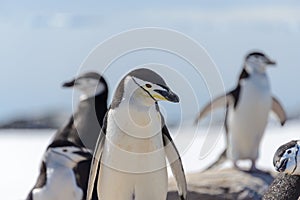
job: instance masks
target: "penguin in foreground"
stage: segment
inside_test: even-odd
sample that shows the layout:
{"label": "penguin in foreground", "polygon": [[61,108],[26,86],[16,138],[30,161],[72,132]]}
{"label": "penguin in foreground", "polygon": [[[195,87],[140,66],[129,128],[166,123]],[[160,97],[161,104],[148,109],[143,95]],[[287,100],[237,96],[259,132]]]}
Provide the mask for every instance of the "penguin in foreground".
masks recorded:
{"label": "penguin in foreground", "polygon": [[281,125],[284,125],[286,120],[286,115],[284,109],[276,98],[272,97],[270,85],[268,77],[266,73],[267,67],[277,64],[261,52],[253,52],[246,56],[243,69],[239,77],[238,83],[237,87],[223,96],[216,98],[202,109],[196,121],[197,122],[201,119],[213,109],[220,107],[226,107],[225,132],[226,130],[227,147],[216,162],[211,165],[208,169],[223,162],[229,157],[233,162],[235,167],[238,168],[237,162],[240,160],[250,159],[252,163],[250,171],[257,171],[256,162],[259,152],[259,145],[267,124],[269,112],[272,110],[278,117],[280,119]]}
{"label": "penguin in foreground", "polygon": [[[159,108],[157,101],[162,100],[178,103],[180,98],[171,91],[161,76],[149,69],[142,68],[134,70],[129,73],[122,79],[117,88],[113,98],[112,103],[105,117],[101,134],[98,139],[91,168],[87,196],[88,200],[92,199],[92,193],[96,192],[98,197],[93,199],[110,200],[165,200],[167,196],[168,186],[168,179],[166,161],[166,156],[169,162],[178,187],[180,199],[186,199],[187,191],[187,186],[184,172],[180,156],[170,135]],[[94,187],[96,181],[98,187]]]}
{"label": "penguin in foreground", "polygon": [[[63,84],[63,87],[68,88],[73,88],[81,92],[80,101],[78,105],[77,109],[73,115],[71,116],[67,125],[57,131],[54,136],[49,146],[50,147],[58,142],[62,143],[63,141],[67,144],[71,142],[78,146],[82,147],[87,148],[93,153],[96,142],[101,130],[103,119],[107,110],[108,87],[105,79],[95,72],[88,72],[80,75],[76,78]],[[82,189],[84,193],[83,198],[84,200],[86,198],[86,194],[89,175],[90,166],[91,162],[91,157],[90,159],[86,159],[80,162],[74,167],[77,179],[76,178],[77,183]],[[40,174],[37,180],[37,185],[39,182],[43,182],[44,177],[43,174]],[[56,191],[61,193],[61,190]],[[43,169],[43,166],[40,167]]]}
{"label": "penguin in foreground", "polygon": [[276,170],[280,172],[286,173],[292,175],[300,175],[300,140],[293,140],[281,146],[276,152],[274,156],[273,163]]}
{"label": "penguin in foreground", "polygon": [[274,166],[276,170],[280,173],[275,179],[271,185],[268,190],[264,195],[263,200],[287,200],[285,199],[293,200],[297,200],[300,196],[300,140],[293,140],[279,147],[274,156],[273,161]]}
{"label": "penguin in foreground", "polygon": [[80,147],[73,143],[65,141],[56,141],[49,146],[45,152],[40,171],[39,180],[31,191],[26,200],[84,200],[84,192],[81,187],[78,186],[76,180],[77,178],[74,169],[79,162],[84,160],[91,159],[92,155],[88,149]]}

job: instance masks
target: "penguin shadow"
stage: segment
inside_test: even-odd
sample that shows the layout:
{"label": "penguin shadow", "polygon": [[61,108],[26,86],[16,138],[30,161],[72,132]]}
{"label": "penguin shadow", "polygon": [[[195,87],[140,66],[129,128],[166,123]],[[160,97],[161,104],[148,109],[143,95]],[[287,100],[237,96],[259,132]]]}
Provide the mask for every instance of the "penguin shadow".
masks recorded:
{"label": "penguin shadow", "polygon": [[244,173],[248,174],[254,177],[262,180],[265,184],[269,185],[273,182],[274,178],[274,174],[270,173],[272,172],[261,170],[262,169],[257,169],[254,171],[247,170],[241,169],[237,169]]}

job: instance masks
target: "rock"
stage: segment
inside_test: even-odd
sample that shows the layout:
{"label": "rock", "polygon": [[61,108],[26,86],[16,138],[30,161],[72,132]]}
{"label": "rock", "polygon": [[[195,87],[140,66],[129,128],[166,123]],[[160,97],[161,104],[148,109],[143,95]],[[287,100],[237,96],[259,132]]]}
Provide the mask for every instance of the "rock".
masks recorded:
{"label": "rock", "polygon": [[[191,200],[201,199],[204,200],[230,200],[234,199],[239,200],[260,200],[267,189],[274,179],[272,175],[268,172],[260,171],[253,173],[248,172],[244,171],[240,171],[236,169],[229,169],[215,170],[216,169],[199,173],[189,174],[187,175],[188,189],[188,199]],[[175,181],[171,178],[169,186],[168,200],[178,199],[177,189]]]}
{"label": "rock", "polygon": [[42,115],[38,116],[31,116],[16,118],[9,121],[0,125],[0,129],[56,129],[62,126],[65,121],[68,117],[65,113],[52,111],[53,112],[46,113]]}
{"label": "rock", "polygon": [[275,179],[265,194],[263,198],[265,200],[295,200],[300,199],[300,176],[287,175],[287,174],[280,173]]}

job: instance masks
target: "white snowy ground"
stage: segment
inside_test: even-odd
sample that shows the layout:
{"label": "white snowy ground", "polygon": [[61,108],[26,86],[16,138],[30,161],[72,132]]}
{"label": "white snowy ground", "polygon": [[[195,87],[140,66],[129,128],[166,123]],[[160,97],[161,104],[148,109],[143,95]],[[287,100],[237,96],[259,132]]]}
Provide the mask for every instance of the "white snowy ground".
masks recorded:
{"label": "white snowy ground", "polygon": [[[49,141],[55,130],[0,130],[0,166],[0,199],[11,200],[20,200],[24,199],[34,183],[38,174],[40,161],[43,153]],[[199,171],[216,159],[224,147],[223,130],[220,136],[218,129],[214,128],[209,134],[213,139],[217,139],[215,145],[209,145],[213,148],[206,157],[202,158],[200,156],[200,150],[205,140],[206,128],[200,128],[195,136],[194,132],[194,128],[190,127],[180,131],[179,137],[176,137],[175,141],[183,157],[183,161],[186,172],[192,172]],[[273,170],[272,163],[273,154],[280,145],[293,139],[300,139],[300,122],[294,121],[286,124],[286,126],[282,128],[278,125],[270,125],[267,129],[261,145],[261,153],[258,162],[258,168],[265,169]],[[176,129],[171,132],[176,133]]]}

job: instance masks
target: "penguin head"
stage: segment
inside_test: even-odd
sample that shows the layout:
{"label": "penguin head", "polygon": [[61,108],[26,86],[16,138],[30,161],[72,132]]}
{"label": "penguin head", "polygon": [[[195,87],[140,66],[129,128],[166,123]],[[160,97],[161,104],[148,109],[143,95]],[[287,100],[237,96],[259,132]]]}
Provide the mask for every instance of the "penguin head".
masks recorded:
{"label": "penguin head", "polygon": [[83,93],[81,99],[85,99],[87,98],[96,96],[100,94],[105,93],[107,94],[108,88],[107,84],[104,78],[97,73],[95,72],[89,72],[82,74],[70,81],[63,83],[62,87],[68,88],[73,87]]}
{"label": "penguin head", "polygon": [[48,147],[44,157],[44,161],[48,164],[61,165],[66,166],[71,168],[76,166],[76,164],[82,161],[91,159],[92,155],[91,151],[86,148],[85,148],[78,146],[71,142],[67,141],[55,141]]}
{"label": "penguin head", "polygon": [[250,74],[254,72],[263,73],[265,73],[267,66],[271,66],[276,64],[276,62],[267,57],[264,53],[258,52],[252,52],[247,55],[245,59],[245,67],[246,71]]}
{"label": "penguin head", "polygon": [[300,175],[300,150],[299,152],[300,146],[300,141],[293,140],[279,147],[274,156],[273,161],[274,166],[277,171],[282,172],[293,175]]}
{"label": "penguin head", "polygon": [[154,104],[158,101],[167,101],[177,103],[179,102],[179,98],[167,85],[163,78],[155,72],[149,69],[144,68],[140,68],[132,71],[125,76],[120,83],[115,93],[114,100],[120,101],[125,98],[129,98],[133,99],[146,106],[150,106]]}

